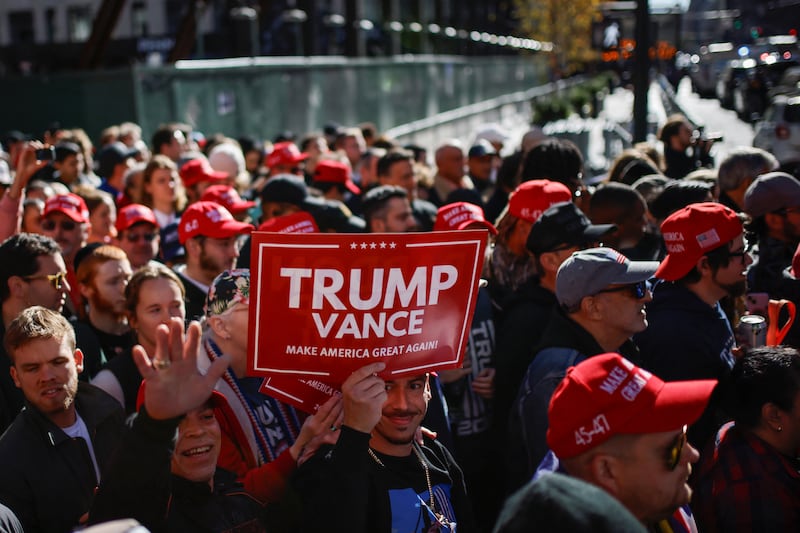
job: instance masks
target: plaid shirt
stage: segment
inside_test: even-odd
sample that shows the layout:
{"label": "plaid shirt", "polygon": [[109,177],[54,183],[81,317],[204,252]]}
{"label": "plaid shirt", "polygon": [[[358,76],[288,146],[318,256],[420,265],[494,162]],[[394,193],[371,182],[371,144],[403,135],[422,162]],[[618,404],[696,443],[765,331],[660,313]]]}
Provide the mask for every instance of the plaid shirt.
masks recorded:
{"label": "plaid shirt", "polygon": [[718,432],[713,447],[708,449],[699,467],[692,506],[700,531],[711,532],[796,531],[800,524],[800,463],[784,456],[767,443],[751,433],[739,430],[732,422],[724,425]]}

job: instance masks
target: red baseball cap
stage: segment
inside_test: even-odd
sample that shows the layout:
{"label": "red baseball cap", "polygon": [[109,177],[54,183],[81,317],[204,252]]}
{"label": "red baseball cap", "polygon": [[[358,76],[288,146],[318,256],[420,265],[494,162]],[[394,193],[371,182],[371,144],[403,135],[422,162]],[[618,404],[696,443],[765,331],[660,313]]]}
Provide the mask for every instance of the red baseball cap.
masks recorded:
{"label": "red baseball cap", "polygon": [[591,357],[568,369],[567,373],[556,389],[549,403],[547,441],[550,448],[559,458],[566,459],[579,455],[601,444],[617,434],[639,434],[667,432],[695,422],[703,412],[718,380],[699,380],[666,382],[615,353],[606,353]]}
{"label": "red baseball cap", "polygon": [[226,172],[215,171],[206,159],[201,157],[188,161],[180,168],[179,173],[185,187],[190,187],[202,182],[220,182],[229,178]]}
{"label": "red baseball cap", "polygon": [[319,231],[316,223],[311,215],[305,211],[298,212],[273,218],[266,221],[258,227],[258,231],[281,233],[315,233]]}
{"label": "red baseball cap", "polygon": [[743,233],[743,226],[736,213],[731,209],[718,203],[704,202],[690,205],[672,214],[662,222],[661,231],[666,247],[667,255],[655,273],[655,277],[668,281],[678,280],[690,272],[700,258],[710,251],[728,243]]}
{"label": "red baseball cap", "polygon": [[466,229],[473,225],[478,225],[487,228],[491,234],[496,235],[497,231],[493,224],[485,220],[484,214],[482,208],[468,202],[454,202],[456,203],[447,204],[439,208],[433,230],[436,231],[459,230]]}
{"label": "red baseball cap", "polygon": [[275,144],[272,151],[267,157],[265,162],[266,166],[270,168],[281,165],[292,165],[304,160],[309,157],[309,154],[300,152],[296,145],[290,141],[286,141]]}
{"label": "red baseball cap", "polygon": [[556,203],[572,201],[572,194],[569,188],[561,183],[543,179],[526,181],[519,185],[511,195],[509,201],[509,211],[512,215],[532,223],[536,222],[543,212]]}
{"label": "red baseball cap", "polygon": [[46,217],[52,213],[59,212],[65,215],[75,222],[84,223],[89,221],[89,211],[83,198],[73,193],[54,195],[47,200],[42,216]]}
{"label": "red baseball cap", "polygon": [[257,202],[251,201],[246,201],[242,199],[234,187],[227,185],[212,185],[206,189],[200,199],[203,201],[209,201],[214,202],[225,207],[233,214],[239,214],[255,206]]}
{"label": "red baseball cap", "polygon": [[254,229],[252,225],[236,221],[226,208],[214,202],[204,201],[199,201],[191,204],[184,212],[180,219],[178,230],[179,240],[182,245],[190,238],[201,236],[223,239],[250,232]]}
{"label": "red baseball cap", "polygon": [[343,183],[351,193],[358,195],[361,193],[360,188],[351,180],[352,172],[349,165],[338,161],[330,160],[322,160],[317,163],[314,176],[312,181],[335,183]]}
{"label": "red baseball cap", "polygon": [[142,222],[147,222],[158,228],[158,222],[152,210],[147,206],[140,204],[130,204],[118,210],[115,226],[118,232],[124,231],[136,224]]}

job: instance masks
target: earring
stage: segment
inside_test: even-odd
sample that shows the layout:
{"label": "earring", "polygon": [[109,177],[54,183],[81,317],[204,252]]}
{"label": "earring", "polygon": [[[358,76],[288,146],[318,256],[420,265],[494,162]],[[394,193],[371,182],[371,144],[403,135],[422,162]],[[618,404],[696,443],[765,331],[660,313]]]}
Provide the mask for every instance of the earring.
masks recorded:
{"label": "earring", "polygon": [[778,426],[777,431],[780,432],[782,431],[782,426]]}

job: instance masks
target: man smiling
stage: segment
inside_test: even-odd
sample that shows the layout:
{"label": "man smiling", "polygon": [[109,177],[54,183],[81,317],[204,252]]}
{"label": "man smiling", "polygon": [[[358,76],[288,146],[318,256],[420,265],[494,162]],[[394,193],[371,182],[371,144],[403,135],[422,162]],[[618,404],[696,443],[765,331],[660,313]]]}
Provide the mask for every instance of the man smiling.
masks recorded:
{"label": "man smiling", "polygon": [[422,446],[414,438],[425,415],[431,395],[427,374],[384,380],[376,374],[385,368],[384,363],[374,363],[356,370],[343,384],[344,420],[339,439],[335,446],[324,446],[298,470],[297,481],[304,507],[305,531],[389,532],[400,531],[427,532],[433,527],[440,527],[439,531],[453,531],[468,532],[476,530],[461,471],[446,448],[434,440],[426,440]]}

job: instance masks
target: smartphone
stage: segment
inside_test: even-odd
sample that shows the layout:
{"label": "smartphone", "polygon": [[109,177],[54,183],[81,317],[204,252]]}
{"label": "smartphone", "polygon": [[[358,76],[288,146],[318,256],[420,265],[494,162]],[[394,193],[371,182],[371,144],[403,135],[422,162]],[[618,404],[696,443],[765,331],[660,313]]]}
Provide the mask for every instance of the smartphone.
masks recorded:
{"label": "smartphone", "polygon": [[54,147],[45,147],[47,148],[37,149],[36,152],[36,159],[39,161],[51,161],[55,159],[55,151]]}

